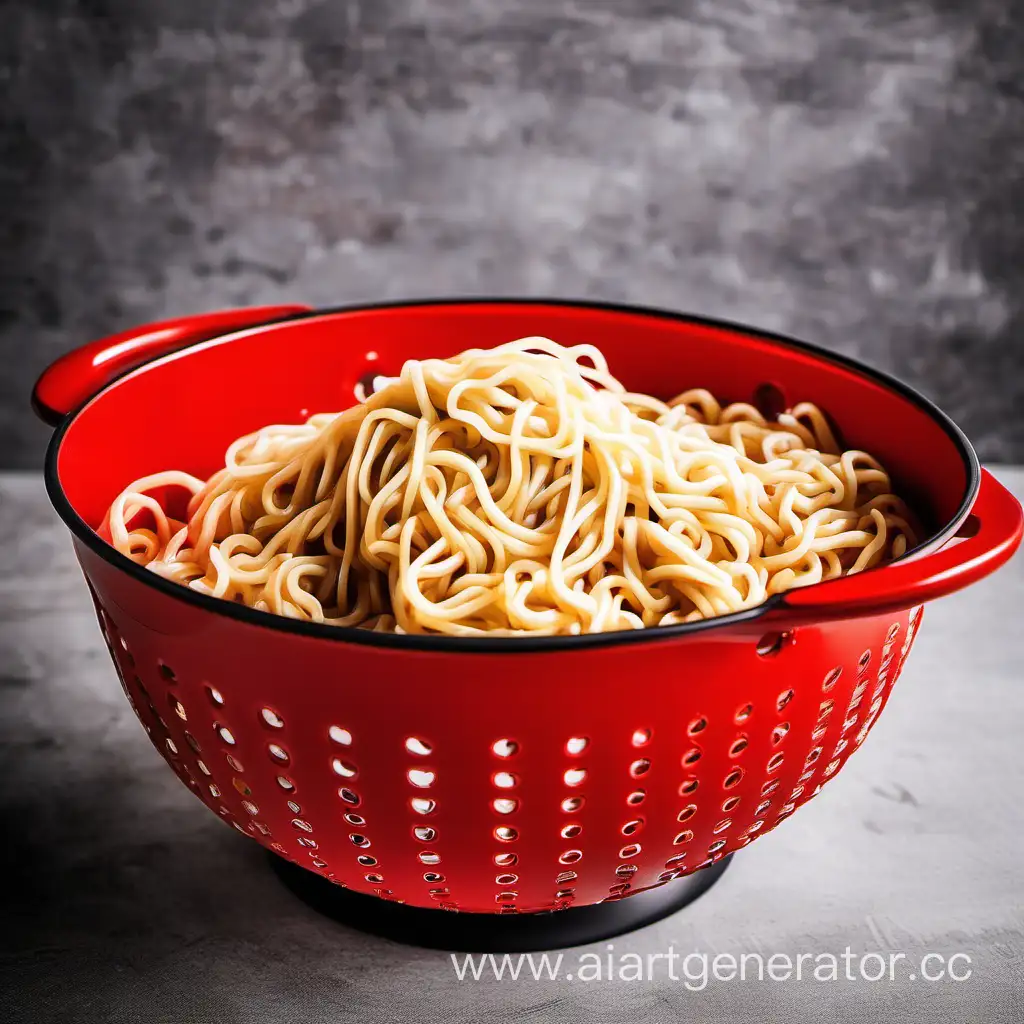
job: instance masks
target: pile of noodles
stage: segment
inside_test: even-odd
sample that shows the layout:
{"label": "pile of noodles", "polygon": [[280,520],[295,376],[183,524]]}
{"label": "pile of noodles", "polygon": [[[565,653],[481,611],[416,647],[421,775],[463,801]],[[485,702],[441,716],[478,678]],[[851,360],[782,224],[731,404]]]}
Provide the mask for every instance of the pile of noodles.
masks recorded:
{"label": "pile of noodles", "polygon": [[[544,338],[528,338],[488,350],[472,349],[450,359],[410,361],[373,396],[342,413],[314,415],[303,425],[270,425],[231,444],[223,468],[205,482],[180,471],[163,472],[134,482],[114,502],[104,525],[115,548],[154,572],[199,592],[293,618],[386,631],[459,635],[576,634],[686,622],[757,606],[772,594],[869,568],[898,557],[916,542],[909,513],[880,464],[866,452],[841,450],[824,416],[813,404],[800,403],[770,423],[748,403],[722,407],[708,391],[690,390],[667,403],[625,390],[592,346],[566,348]],[[191,491],[186,523],[172,519],[152,493],[179,486]]]}

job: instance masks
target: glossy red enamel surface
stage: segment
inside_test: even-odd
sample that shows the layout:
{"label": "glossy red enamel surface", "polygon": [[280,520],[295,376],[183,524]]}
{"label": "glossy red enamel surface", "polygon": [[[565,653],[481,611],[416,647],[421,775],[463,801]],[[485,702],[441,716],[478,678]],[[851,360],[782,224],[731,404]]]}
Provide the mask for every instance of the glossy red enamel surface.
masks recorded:
{"label": "glossy red enamel surface", "polygon": [[42,419],[54,425],[116,377],[141,363],[193,343],[304,311],[308,307],[289,305],[256,307],[223,311],[169,320],[126,331],[76,348],[53,363],[40,378],[33,391],[33,404]]}
{"label": "glossy red enamel surface", "polygon": [[[49,487],[75,541],[121,679],[154,744],[186,784],[223,820],[284,855],[349,887],[418,905],[477,911],[534,910],[619,898],[699,867],[769,831],[834,776],[877,719],[911,644],[921,602],[966,585],[1005,562],[1020,539],[1021,509],[989,476],[975,495],[974,465],[954,433],[909,395],[819,354],[736,329],[636,311],[561,304],[495,302],[394,307],[317,315],[202,343],[137,369],[104,391],[68,424],[51,457]],[[101,548],[79,520],[96,527],[114,495],[134,477],[171,467],[205,476],[221,465],[226,444],[248,430],[350,405],[360,377],[396,370],[405,358],[447,354],[534,334],[599,346],[628,387],[666,396],[700,385],[729,400],[748,400],[765,381],[780,386],[788,401],[814,400],[834,416],[848,444],[875,452],[937,531],[974,506],[973,536],[946,544],[950,530],[907,562],[791,595],[762,618],[676,634],[651,631],[637,642],[491,653],[475,649],[376,647],[328,629],[298,635],[284,619],[233,617],[223,604],[186,600],[178,588],[162,591]],[[786,634],[769,654],[758,654],[759,639],[774,630]]]}
{"label": "glossy red enamel surface", "polygon": [[79,549],[121,679],[155,746],[198,798],[230,824],[292,860],[359,891],[426,906],[439,902],[468,911],[533,910],[591,903],[664,882],[736,850],[774,827],[829,780],[861,742],[883,707],[903,662],[918,620],[909,613],[799,630],[776,654],[758,656],[755,640],[711,632],[647,645],[542,654],[455,654],[375,648],[294,636],[210,615],[129,580],[89,549]]}

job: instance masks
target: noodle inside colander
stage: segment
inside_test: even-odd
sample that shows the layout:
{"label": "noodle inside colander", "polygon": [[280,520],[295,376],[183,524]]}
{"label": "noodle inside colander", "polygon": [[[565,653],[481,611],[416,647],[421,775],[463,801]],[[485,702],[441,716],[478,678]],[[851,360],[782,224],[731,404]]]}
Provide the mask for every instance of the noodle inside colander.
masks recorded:
{"label": "noodle inside colander", "polygon": [[[563,347],[545,338],[527,338],[491,349],[472,349],[449,359],[410,360],[362,403],[340,413],[315,414],[302,424],[267,426],[232,443],[222,468],[206,482],[176,469],[130,483],[112,504],[102,530],[119,551],[156,573],[202,593],[296,619],[385,631],[473,636],[593,633],[687,622],[755,607],[775,593],[871,568],[900,556],[916,542],[911,514],[878,461],[865,451],[843,450],[822,411],[804,401],[768,420],[750,403],[723,405],[706,390],[689,390],[668,402],[625,390],[594,346]],[[191,493],[185,520],[176,520],[153,494],[179,486]]]}

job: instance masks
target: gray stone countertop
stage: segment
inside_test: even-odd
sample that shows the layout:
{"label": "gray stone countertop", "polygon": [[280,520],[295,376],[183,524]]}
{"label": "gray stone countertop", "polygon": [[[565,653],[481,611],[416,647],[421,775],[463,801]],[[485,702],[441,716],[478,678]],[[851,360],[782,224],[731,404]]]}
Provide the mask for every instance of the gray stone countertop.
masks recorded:
{"label": "gray stone countertop", "polygon": [[[365,936],[314,913],[280,885],[261,851],[202,809],[153,750],[120,692],[64,529],[51,510],[37,476],[0,475],[0,784],[0,1012],[6,1021],[341,1022],[408,1021],[724,1021],[1024,1021],[1024,826],[1023,685],[1024,554],[982,584],[928,607],[914,652],[872,736],[832,785],[768,838],[744,851],[712,892],[674,917],[614,941],[616,952],[784,953],[903,952],[912,966],[926,953],[969,955],[971,975],[966,981],[883,980],[711,981],[699,992],[661,971],[650,981],[457,980],[448,955]],[[997,473],[1022,497],[1024,468]],[[566,971],[580,951],[566,950]]]}

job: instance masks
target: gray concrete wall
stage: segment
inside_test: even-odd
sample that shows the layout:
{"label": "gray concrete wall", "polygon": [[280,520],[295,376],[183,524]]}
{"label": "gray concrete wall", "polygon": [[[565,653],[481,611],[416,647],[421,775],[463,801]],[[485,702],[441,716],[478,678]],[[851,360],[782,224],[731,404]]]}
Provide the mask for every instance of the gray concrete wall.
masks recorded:
{"label": "gray concrete wall", "polygon": [[85,340],[147,319],[231,305],[295,298],[318,304],[440,293],[553,294],[646,302],[755,322],[859,355],[921,387],[959,420],[988,460],[1024,460],[1024,350],[1021,343],[1024,192],[1024,8],[1010,0],[565,0],[0,0],[0,424],[2,465],[37,466],[47,432],[33,423],[25,397],[36,374],[57,354]]}

